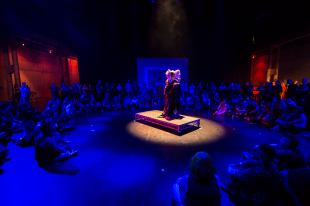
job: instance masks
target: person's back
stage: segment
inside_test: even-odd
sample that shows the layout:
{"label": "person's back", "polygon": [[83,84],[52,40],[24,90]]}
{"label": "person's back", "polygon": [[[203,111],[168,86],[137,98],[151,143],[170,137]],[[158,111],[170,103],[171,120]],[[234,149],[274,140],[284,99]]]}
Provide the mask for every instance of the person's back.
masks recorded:
{"label": "person's back", "polygon": [[188,190],[186,194],[186,199],[185,201],[187,206],[219,206],[221,201],[220,200],[221,196],[220,195],[220,191],[218,183],[216,178],[211,178],[213,179],[208,182],[200,182],[196,180],[193,176],[189,176],[188,181]]}
{"label": "person's back", "polygon": [[188,179],[187,191],[185,199],[186,206],[219,206],[221,198],[219,186],[217,180],[215,176],[215,169],[208,153],[203,152],[199,152],[194,155],[191,161],[190,168],[190,173]]}

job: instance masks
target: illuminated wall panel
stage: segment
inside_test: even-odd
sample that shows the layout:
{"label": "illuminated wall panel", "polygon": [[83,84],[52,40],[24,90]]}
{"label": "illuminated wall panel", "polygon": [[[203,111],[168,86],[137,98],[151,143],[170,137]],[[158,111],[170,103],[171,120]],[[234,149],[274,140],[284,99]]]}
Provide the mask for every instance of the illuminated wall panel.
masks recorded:
{"label": "illuminated wall panel", "polygon": [[78,59],[74,57],[69,57],[68,59],[68,63],[69,79],[71,84],[79,82],[79,76],[78,63]]}
{"label": "illuminated wall panel", "polygon": [[261,56],[257,56],[251,61],[253,61],[252,65],[252,69],[251,80],[254,84],[260,84],[258,83],[266,82],[267,78],[268,61],[268,57],[267,55],[263,55]]}
{"label": "illuminated wall panel", "polygon": [[62,67],[61,60],[58,56],[53,53],[50,53],[45,51],[41,51],[25,47],[23,47],[18,49],[18,58],[20,73],[21,82],[26,82],[30,87],[32,92],[34,92],[36,97],[45,98],[50,98],[50,93],[49,89],[51,84],[54,83],[60,87],[62,76]]}

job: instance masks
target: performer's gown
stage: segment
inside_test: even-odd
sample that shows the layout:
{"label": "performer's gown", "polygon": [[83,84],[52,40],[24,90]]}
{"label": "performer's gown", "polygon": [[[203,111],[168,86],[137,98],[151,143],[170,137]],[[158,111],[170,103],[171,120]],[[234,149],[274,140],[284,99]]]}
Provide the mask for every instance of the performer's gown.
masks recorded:
{"label": "performer's gown", "polygon": [[166,82],[165,90],[164,93],[165,97],[164,114],[166,116],[172,117],[176,111],[177,114],[180,108],[180,84],[175,80],[173,81],[169,83]]}

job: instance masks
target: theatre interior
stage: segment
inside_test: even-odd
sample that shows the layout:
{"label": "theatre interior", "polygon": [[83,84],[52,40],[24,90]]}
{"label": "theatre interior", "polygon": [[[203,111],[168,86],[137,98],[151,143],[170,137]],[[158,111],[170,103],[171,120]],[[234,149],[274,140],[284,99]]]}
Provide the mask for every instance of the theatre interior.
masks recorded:
{"label": "theatre interior", "polygon": [[278,206],[310,206],[310,19],[308,2],[300,0],[289,2],[277,0],[248,1],[208,0],[116,0],[112,1],[86,0],[17,0],[0,2],[0,206]]}

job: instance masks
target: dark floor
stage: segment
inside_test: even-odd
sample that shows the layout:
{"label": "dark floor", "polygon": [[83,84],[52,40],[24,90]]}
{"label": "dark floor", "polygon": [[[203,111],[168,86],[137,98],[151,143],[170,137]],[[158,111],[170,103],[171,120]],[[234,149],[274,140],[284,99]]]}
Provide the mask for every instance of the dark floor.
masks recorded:
{"label": "dark floor", "polygon": [[[93,115],[78,118],[75,122],[76,130],[69,134],[68,138],[79,148],[80,154],[61,167],[61,171],[69,174],[55,174],[39,168],[34,158],[34,151],[33,147],[21,148],[10,143],[9,147],[11,160],[5,163],[3,167],[5,173],[0,176],[0,206],[7,206],[66,206],[86,206],[99,205],[110,206],[114,205],[127,206],[160,206],[170,205],[171,199],[171,187],[176,179],[187,172],[190,158],[196,151],[204,150],[210,153],[218,170],[219,176],[224,185],[227,181],[227,164],[241,161],[241,151],[251,148],[256,144],[278,142],[280,134],[256,125],[228,119],[221,123],[226,127],[229,132],[226,137],[207,145],[182,147],[178,146],[169,146],[145,142],[130,135],[126,130],[126,125],[134,118],[134,113],[125,113],[113,112],[95,116]],[[231,205],[226,196],[223,196],[223,205]],[[69,175],[78,169],[80,173],[73,175]]]}

